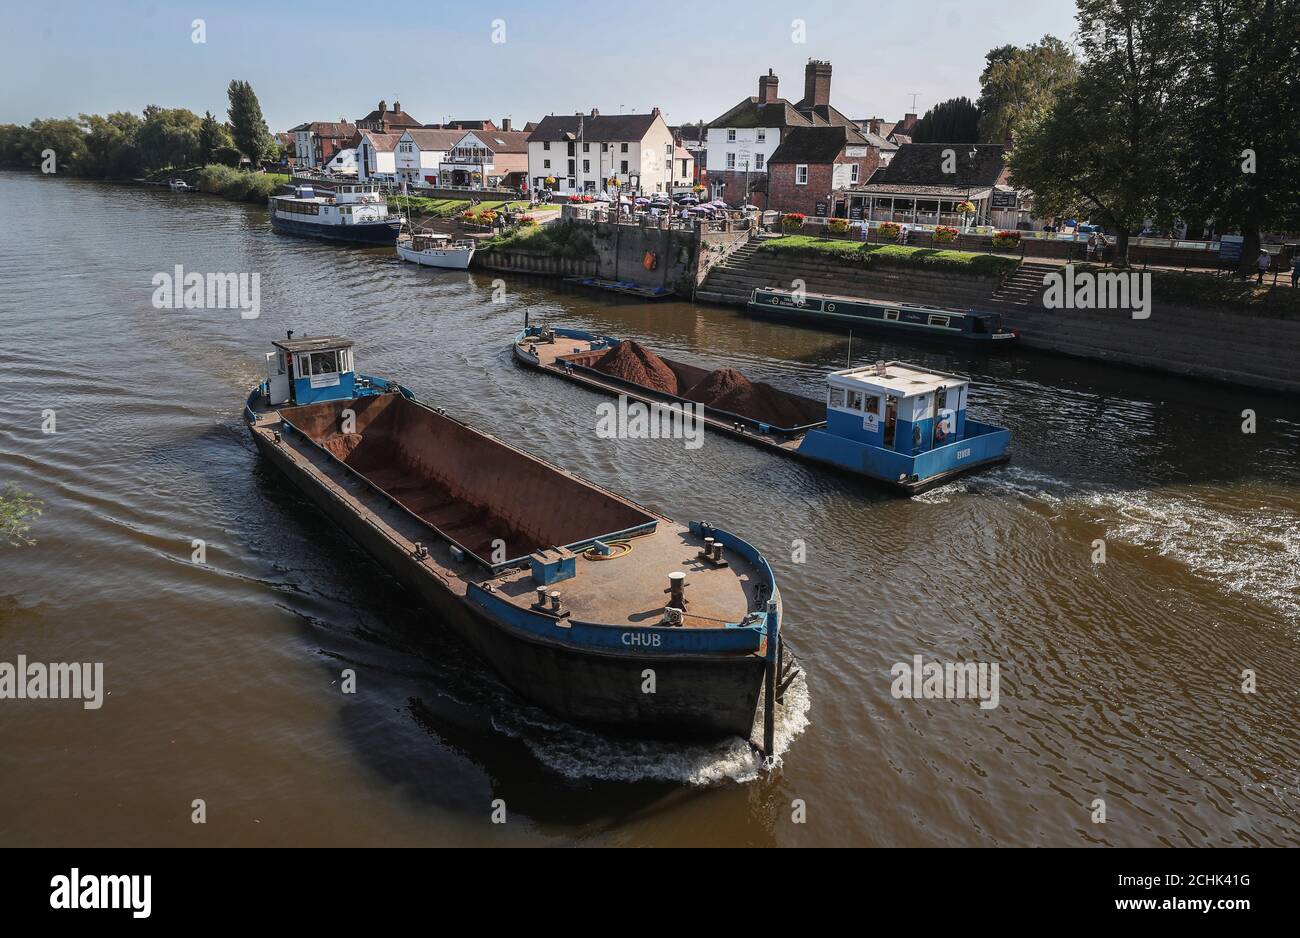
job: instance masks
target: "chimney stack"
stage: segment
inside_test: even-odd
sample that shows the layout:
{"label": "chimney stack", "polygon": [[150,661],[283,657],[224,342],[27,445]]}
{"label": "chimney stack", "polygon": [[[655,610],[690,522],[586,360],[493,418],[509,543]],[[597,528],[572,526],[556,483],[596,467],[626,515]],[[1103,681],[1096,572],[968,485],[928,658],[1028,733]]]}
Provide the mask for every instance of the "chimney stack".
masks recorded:
{"label": "chimney stack", "polygon": [[805,90],[802,105],[806,107],[827,106],[830,102],[830,93],[832,66],[828,61],[810,59],[806,66],[805,77]]}
{"label": "chimney stack", "polygon": [[758,96],[760,104],[767,104],[775,102],[778,97],[778,78],[770,68],[767,74],[759,77],[759,91]]}
{"label": "chimney stack", "polygon": [[512,123],[511,118],[507,117],[502,120],[501,130],[504,132],[511,132],[512,128]]}
{"label": "chimney stack", "polygon": [[656,106],[652,108],[652,112],[651,112],[653,116],[660,116],[661,112],[660,108]]}
{"label": "chimney stack", "polygon": [[592,117],[598,117],[600,112],[599,113],[598,109],[593,107],[591,110],[590,115]]}
{"label": "chimney stack", "polygon": [[401,110],[399,101],[395,100],[393,108],[394,112],[400,112]]}
{"label": "chimney stack", "polygon": [[879,135],[881,129],[882,119],[878,117],[869,118],[868,125],[868,129],[871,134]]}
{"label": "chimney stack", "polygon": [[385,100],[380,100],[377,109],[381,117],[387,112],[387,108]]}

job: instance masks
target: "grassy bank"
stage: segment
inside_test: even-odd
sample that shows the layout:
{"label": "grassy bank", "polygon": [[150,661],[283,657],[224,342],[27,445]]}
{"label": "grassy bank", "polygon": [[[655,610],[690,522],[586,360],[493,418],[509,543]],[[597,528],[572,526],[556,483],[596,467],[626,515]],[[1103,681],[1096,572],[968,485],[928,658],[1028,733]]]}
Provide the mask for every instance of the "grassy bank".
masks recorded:
{"label": "grassy bank", "polygon": [[549,225],[520,228],[504,236],[485,242],[483,248],[489,250],[525,250],[542,252],[551,256],[577,259],[595,256],[595,247],[589,232],[580,228],[571,221],[560,221]]}
{"label": "grassy bank", "polygon": [[456,216],[468,209],[478,212],[485,210],[502,211],[523,211],[531,214],[548,210],[540,207],[532,208],[527,200],[486,200],[474,205],[468,200],[454,199],[437,199],[419,196],[405,196],[397,195],[389,198],[390,208],[396,211],[404,211],[409,215],[437,218],[446,218]]}
{"label": "grassy bank", "polygon": [[189,178],[189,173],[179,173],[203,192],[221,196],[233,201],[263,203],[271,195],[278,191],[280,186],[289,182],[289,175],[248,172],[217,164],[210,164],[192,173],[194,178]]}
{"label": "grassy bank", "polygon": [[1020,261],[1011,257],[926,247],[914,247],[819,238],[802,235],[787,235],[763,243],[758,251],[798,257],[833,259],[869,268],[878,264],[894,267],[909,267],[938,271],[947,271],[970,276],[1001,276],[1017,267]]}

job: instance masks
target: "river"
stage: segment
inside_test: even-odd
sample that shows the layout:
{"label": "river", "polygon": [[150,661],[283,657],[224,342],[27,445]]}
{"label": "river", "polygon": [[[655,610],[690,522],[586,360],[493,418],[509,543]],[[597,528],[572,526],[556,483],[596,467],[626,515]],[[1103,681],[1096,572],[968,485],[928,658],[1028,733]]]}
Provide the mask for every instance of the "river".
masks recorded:
{"label": "river", "polygon": [[[751,320],[730,308],[617,300],[524,277],[422,270],[398,265],[386,250],[340,248],[272,234],[262,208],[167,192],[2,172],[0,248],[0,477],[43,500],[27,547],[0,546],[0,661],[103,661],[107,695],[97,711],[70,701],[0,700],[0,845],[1274,845],[1300,845],[1300,423],[1293,400],[1024,351],[984,358],[857,337],[853,360],[901,359],[972,375],[972,415],[1013,429],[1013,463],[910,499],[715,435],[693,451],[678,441],[597,439],[597,395],[514,365],[508,346],[524,317],[634,338],[669,357],[701,365],[732,364],[750,377],[819,398],[825,372],[849,360],[844,336]],[[263,376],[263,354],[284,331],[352,336],[360,370],[398,378],[425,400],[677,520],[707,518],[750,540],[770,557],[785,598],[785,632],[804,670],[780,716],[780,766],[765,774],[743,740],[689,747],[619,741],[566,726],[520,701],[259,458],[240,419],[246,390]],[[1001,702],[894,699],[890,667],[913,659],[998,663]],[[152,276],[181,264],[186,271],[259,273],[261,313],[154,308]],[[341,669],[357,671],[357,693],[340,693]],[[205,541],[206,563],[191,562],[194,540]],[[1255,412],[1256,433],[1243,433],[1243,410]],[[191,822],[200,799],[207,823]]]}

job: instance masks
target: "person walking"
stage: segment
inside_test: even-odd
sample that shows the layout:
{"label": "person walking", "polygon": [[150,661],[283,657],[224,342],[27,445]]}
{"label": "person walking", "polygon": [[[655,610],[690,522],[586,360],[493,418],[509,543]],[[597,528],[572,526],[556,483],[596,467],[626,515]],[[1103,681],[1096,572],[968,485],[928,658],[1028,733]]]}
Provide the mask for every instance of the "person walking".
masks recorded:
{"label": "person walking", "polygon": [[1292,287],[1295,288],[1300,284],[1300,246],[1293,248],[1293,255],[1291,261],[1291,275]]}
{"label": "person walking", "polygon": [[1261,248],[1257,261],[1257,283],[1262,284],[1264,277],[1271,265],[1271,255],[1265,250]]}

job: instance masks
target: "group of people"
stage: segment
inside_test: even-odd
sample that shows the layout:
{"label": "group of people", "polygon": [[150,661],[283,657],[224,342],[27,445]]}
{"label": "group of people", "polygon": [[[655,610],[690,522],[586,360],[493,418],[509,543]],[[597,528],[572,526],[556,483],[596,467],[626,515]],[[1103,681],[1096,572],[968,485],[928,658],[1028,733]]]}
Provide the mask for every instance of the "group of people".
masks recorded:
{"label": "group of people", "polygon": [[[1257,283],[1263,284],[1263,279],[1272,266],[1272,259],[1270,254],[1261,247],[1256,263],[1257,275]],[[1290,259],[1291,275],[1291,284],[1293,288],[1300,286],[1300,249],[1296,249]]]}

